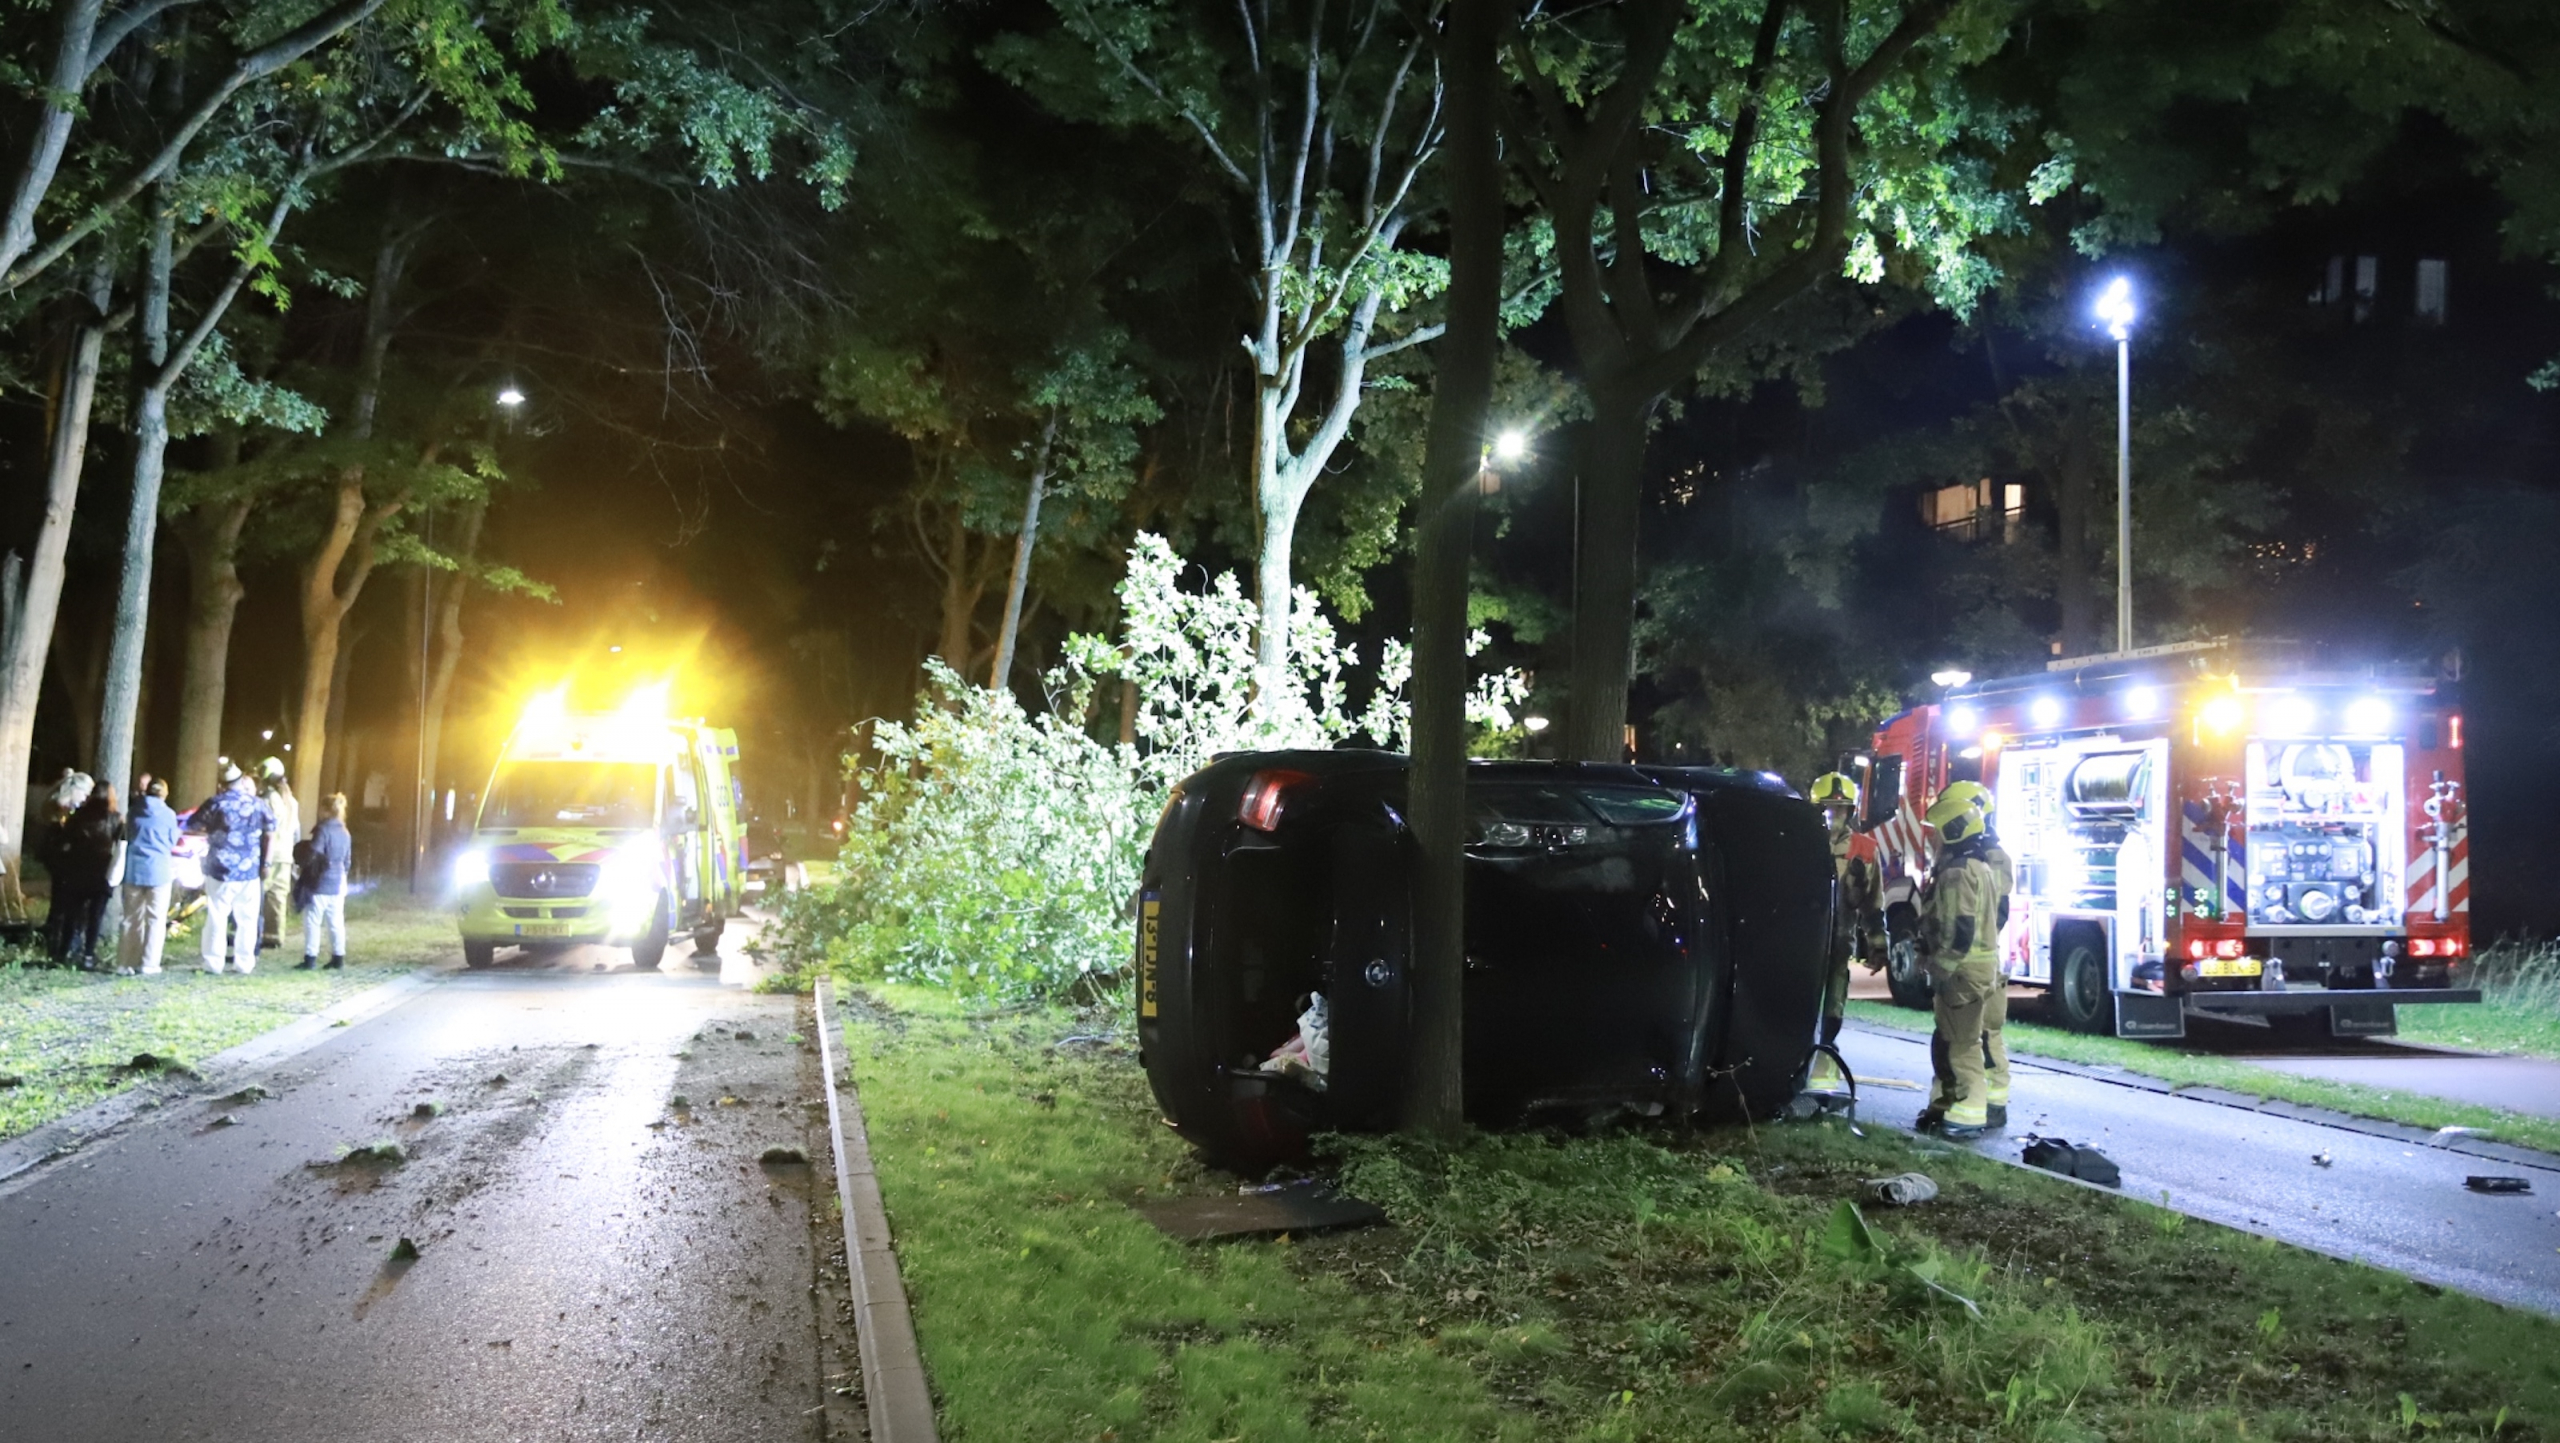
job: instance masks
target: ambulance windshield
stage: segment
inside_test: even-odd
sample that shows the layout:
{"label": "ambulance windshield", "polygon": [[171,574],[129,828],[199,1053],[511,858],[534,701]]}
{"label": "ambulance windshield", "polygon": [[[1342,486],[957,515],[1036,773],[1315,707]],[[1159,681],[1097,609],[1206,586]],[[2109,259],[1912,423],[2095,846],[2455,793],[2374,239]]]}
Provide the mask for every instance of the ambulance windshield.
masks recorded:
{"label": "ambulance windshield", "polygon": [[514,761],[500,768],[481,811],[481,827],[571,827],[610,829],[646,828],[655,824],[658,767],[648,762]]}

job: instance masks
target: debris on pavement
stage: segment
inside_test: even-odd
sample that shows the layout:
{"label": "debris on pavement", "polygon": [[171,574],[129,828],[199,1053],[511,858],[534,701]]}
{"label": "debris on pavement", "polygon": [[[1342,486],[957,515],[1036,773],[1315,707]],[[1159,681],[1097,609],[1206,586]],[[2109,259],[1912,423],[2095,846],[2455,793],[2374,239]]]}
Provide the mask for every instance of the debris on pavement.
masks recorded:
{"label": "debris on pavement", "polygon": [[428,1100],[416,1103],[411,1112],[412,1118],[420,1120],[430,1120],[440,1115],[445,1107],[440,1101]]}
{"label": "debris on pavement", "polygon": [[2493,1194],[2529,1194],[2532,1190],[2530,1180],[2519,1176],[2489,1175],[2471,1175],[2466,1178],[2466,1185],[2471,1191]]}
{"label": "debris on pavement", "polygon": [[678,1093],[671,1096],[669,1105],[671,1110],[682,1111],[690,1111],[691,1104],[689,1098],[684,1094]]}
{"label": "debris on pavement", "polygon": [[510,1080],[507,1074],[500,1072],[488,1079],[488,1086],[503,1086],[508,1084]]}
{"label": "debris on pavement", "polygon": [[2023,1161],[2028,1165],[2109,1188],[2121,1187],[2121,1172],[2116,1164],[2094,1148],[2074,1144],[2064,1139],[2029,1135],[2024,1144]]}
{"label": "debris on pavement", "polygon": [[2333,1155],[2325,1150],[2318,1153],[2313,1154],[2311,1160],[2316,1165],[2324,1168],[2333,1166]]}
{"label": "debris on pavement", "polygon": [[802,1149],[786,1145],[775,1145],[764,1148],[759,1158],[760,1163],[770,1166],[795,1164],[806,1165],[809,1158]]}
{"label": "debris on pavement", "polygon": [[393,1261],[415,1261],[421,1254],[421,1248],[408,1236],[401,1236],[391,1249],[390,1256]]}
{"label": "debris on pavement", "polygon": [[21,1086],[23,1080],[20,1075],[13,1073],[0,1073],[0,1090],[15,1088]]}
{"label": "debris on pavement", "polygon": [[271,1094],[264,1087],[256,1084],[249,1084],[219,1100],[223,1105],[247,1105],[267,1099]]}
{"label": "debris on pavement", "polygon": [[350,1148],[335,1162],[344,1163],[371,1163],[400,1164],[407,1160],[406,1151],[397,1141],[385,1138]]}
{"label": "debris on pavement", "polygon": [[207,1130],[231,1127],[237,1125],[236,1120],[231,1114],[225,1113],[216,1116],[205,1125]]}
{"label": "debris on pavement", "polygon": [[1907,1172],[1893,1177],[1865,1179],[1862,1185],[1875,1201],[1894,1206],[1911,1206],[1930,1201],[1938,1196],[1939,1187],[1928,1175],[1917,1172]]}

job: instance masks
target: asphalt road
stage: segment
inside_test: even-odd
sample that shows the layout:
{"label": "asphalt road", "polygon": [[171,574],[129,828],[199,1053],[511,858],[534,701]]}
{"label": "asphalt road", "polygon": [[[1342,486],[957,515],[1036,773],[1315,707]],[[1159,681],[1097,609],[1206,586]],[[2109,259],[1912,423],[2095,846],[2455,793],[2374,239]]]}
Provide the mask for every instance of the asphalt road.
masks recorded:
{"label": "asphalt road", "polygon": [[[2015,1061],[2007,1132],[1971,1144],[1976,1151],[2017,1161],[2026,1135],[2038,1133],[2096,1146],[2121,1166],[2124,1192],[2197,1216],[2550,1315],[2560,1314],[2560,1172],[2492,1161],[2342,1128],[2147,1090]],[[1926,1039],[1852,1024],[1842,1035],[1841,1048],[1861,1082],[1859,1118],[1872,1126],[1909,1127],[1924,1101],[1929,1069]],[[2525,1196],[2485,1195],[2467,1190],[2466,1177],[2477,1174],[2523,1175],[2534,1190]]]}
{"label": "asphalt road", "polygon": [[[0,1440],[142,1440],[733,1440],[819,1438],[824,1429],[811,1200],[827,1187],[824,1167],[759,1161],[770,1145],[826,1160],[814,1049],[798,1045],[803,999],[750,994],[733,951],[728,975],[671,955],[664,973],[633,972],[624,954],[586,949],[449,978],[264,1076],[264,1100],[177,1104],[15,1184],[0,1198]],[[399,1164],[332,1162],[344,1149],[388,1137],[407,1153]]]}

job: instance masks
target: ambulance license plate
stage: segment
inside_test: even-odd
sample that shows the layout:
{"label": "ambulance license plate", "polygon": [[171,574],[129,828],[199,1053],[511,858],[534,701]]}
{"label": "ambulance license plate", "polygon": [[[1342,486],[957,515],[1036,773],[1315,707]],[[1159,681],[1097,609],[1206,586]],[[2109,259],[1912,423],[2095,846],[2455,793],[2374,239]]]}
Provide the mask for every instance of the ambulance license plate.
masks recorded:
{"label": "ambulance license plate", "polygon": [[571,929],[571,923],[538,921],[516,924],[515,935],[522,937],[554,937],[567,935]]}
{"label": "ambulance license plate", "polygon": [[2199,975],[2207,977],[2225,977],[2258,976],[2262,970],[2262,960],[2252,957],[2236,958],[2216,958],[2204,960],[2195,964]]}

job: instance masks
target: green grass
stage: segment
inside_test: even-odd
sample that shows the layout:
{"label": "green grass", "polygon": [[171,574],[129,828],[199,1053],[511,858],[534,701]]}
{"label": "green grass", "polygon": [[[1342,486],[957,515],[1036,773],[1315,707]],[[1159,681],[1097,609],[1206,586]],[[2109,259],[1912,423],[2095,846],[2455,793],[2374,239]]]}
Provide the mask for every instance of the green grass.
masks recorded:
{"label": "green grass", "polygon": [[[2503,1142],[2560,1154],[2560,1122],[2421,1094],[2290,1074],[2207,1053],[2184,1050],[2175,1045],[2089,1035],[2025,1020],[2013,1013],[2005,1027],[2013,1055],[2038,1056],[2087,1065],[2116,1067],[2182,1086],[2212,1087],[2243,1095],[2320,1107],[2351,1115],[2429,1128],[2466,1127]],[[1928,1014],[1882,1003],[1854,999],[1848,1006],[1851,1017],[1875,1025],[1926,1034],[1931,1024]],[[2403,1008],[2403,1023],[2410,1012],[2453,1009]]]}
{"label": "green grass", "polygon": [[[847,1030],[945,1436],[956,1440],[1433,1438],[1743,1440],[1867,1437],[1924,1439],[2535,1438],[2560,1423],[2560,1329],[2541,1319],[2187,1219],[1898,1135],[1854,1139],[1835,1125],[1745,1131],[1483,1136],[1451,1149],[1369,1138],[1344,1143],[1347,1184],[1388,1211],[1396,1227],[1285,1241],[1180,1246],[1155,1233],[1127,1205],[1172,1193],[1225,1191],[1235,1180],[1201,1168],[1161,1123],[1130,1054],[1054,1045],[1115,1020],[1045,1009],[966,1017],[938,998],[878,991]],[[1918,1166],[1945,1188],[1931,1206],[1855,1220],[1840,1208],[1862,1179]]]}
{"label": "green grass", "polygon": [[2411,1008],[2400,1011],[2400,1035],[2409,1040],[2441,1045],[2560,1059],[2560,943],[2500,943],[2481,956],[2472,970],[2485,995],[2479,1006]]}
{"label": "green grass", "polygon": [[265,953],[258,971],[247,977],[206,975],[195,962],[193,931],[171,939],[161,976],[121,978],[10,962],[0,966],[0,1073],[18,1081],[0,1089],[0,1139],[16,1136],[154,1076],[126,1066],[143,1051],[184,1067],[455,951],[451,915],[398,896],[368,894],[349,899],[349,966],[341,972],[298,972],[298,925],[289,946]]}

